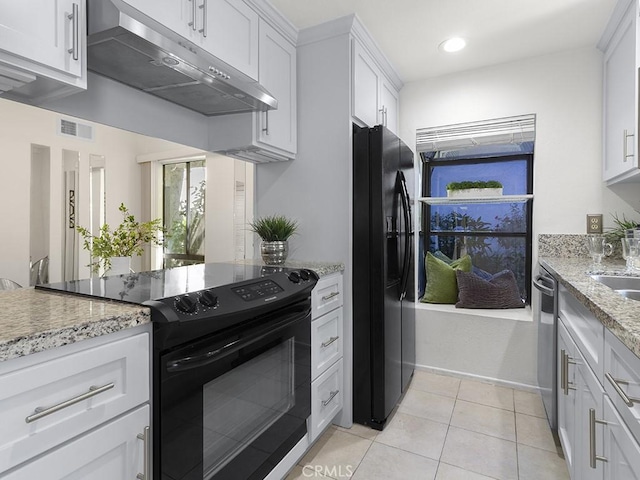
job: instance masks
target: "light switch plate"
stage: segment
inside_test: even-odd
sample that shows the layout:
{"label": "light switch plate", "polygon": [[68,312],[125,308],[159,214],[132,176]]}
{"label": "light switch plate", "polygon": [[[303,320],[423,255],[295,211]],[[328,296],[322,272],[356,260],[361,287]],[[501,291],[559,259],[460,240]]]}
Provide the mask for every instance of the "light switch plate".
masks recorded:
{"label": "light switch plate", "polygon": [[587,234],[600,234],[603,232],[603,228],[602,224],[603,218],[602,214],[587,214]]}

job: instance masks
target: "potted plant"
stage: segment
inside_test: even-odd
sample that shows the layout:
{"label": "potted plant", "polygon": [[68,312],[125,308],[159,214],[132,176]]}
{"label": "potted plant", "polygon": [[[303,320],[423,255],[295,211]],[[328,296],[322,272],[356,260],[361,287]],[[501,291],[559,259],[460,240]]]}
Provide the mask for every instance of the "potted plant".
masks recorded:
{"label": "potted plant", "polygon": [[265,264],[270,265],[279,265],[285,262],[288,252],[288,238],[296,232],[298,225],[295,220],[291,220],[281,215],[273,215],[260,218],[253,222],[249,223],[250,229],[261,237],[261,255]]}
{"label": "potted plant", "polygon": [[640,223],[634,220],[630,220],[626,219],[624,213],[621,220],[617,214],[612,214],[613,220],[615,226],[607,229],[608,231],[605,235],[609,242],[619,241],[626,236],[626,230],[634,230],[640,227]]}
{"label": "potted plant", "polygon": [[503,195],[503,185],[499,182],[495,180],[490,180],[488,181],[470,181],[452,182],[446,185],[447,193],[447,197],[454,198],[458,197],[461,198],[476,197],[499,196]]}
{"label": "potted plant", "polygon": [[83,247],[90,253],[92,262],[88,265],[94,273],[98,273],[102,266],[105,273],[109,271],[114,274],[119,273],[129,273],[131,257],[134,255],[141,256],[147,243],[158,245],[162,244],[158,234],[163,231],[162,220],[158,219],[142,223],[138,222],[122,202],[119,209],[123,216],[123,221],[113,232],[106,222],[101,228],[97,236],[92,235],[86,228],[77,225],[77,230],[83,238]]}

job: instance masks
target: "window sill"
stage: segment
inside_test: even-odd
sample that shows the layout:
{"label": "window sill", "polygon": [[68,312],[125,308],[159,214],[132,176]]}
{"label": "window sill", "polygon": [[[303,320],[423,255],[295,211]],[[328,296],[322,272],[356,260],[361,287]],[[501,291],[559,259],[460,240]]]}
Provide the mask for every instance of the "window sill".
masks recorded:
{"label": "window sill", "polygon": [[416,310],[422,310],[452,313],[477,317],[485,317],[497,319],[503,319],[515,321],[533,322],[532,310],[530,306],[525,306],[525,308],[509,309],[474,309],[456,308],[455,305],[443,304],[432,304],[416,302]]}

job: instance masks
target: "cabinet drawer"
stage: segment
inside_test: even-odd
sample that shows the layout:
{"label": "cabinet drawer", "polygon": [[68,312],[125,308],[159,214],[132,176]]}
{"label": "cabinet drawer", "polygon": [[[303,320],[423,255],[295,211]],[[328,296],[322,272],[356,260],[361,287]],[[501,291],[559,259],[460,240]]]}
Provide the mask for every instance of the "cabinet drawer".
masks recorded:
{"label": "cabinet drawer", "polygon": [[605,328],[601,322],[567,290],[564,286],[560,285],[559,302],[559,314],[561,319],[564,323],[586,361],[594,372],[602,384],[604,382],[603,361],[604,332]]}
{"label": "cabinet drawer", "polygon": [[75,479],[108,480],[125,479],[136,479],[137,474],[144,474],[144,442],[136,436],[143,433],[145,428],[149,423],[149,406],[146,405],[86,435],[82,436],[67,444],[15,470],[3,479],[8,480],[24,480],[45,479],[50,480]]}
{"label": "cabinet drawer", "polygon": [[333,274],[319,279],[312,293],[312,318],[317,318],[334,309],[343,305],[343,282],[341,274]]}
{"label": "cabinet drawer", "polygon": [[[631,401],[631,407],[624,402],[623,395],[640,400],[640,359],[632,352],[617,338],[608,330],[605,333],[604,371],[605,377],[603,385],[608,395],[636,439],[640,440],[640,401]],[[612,381],[615,381],[621,392],[618,392]]]}
{"label": "cabinet drawer", "polygon": [[313,442],[318,436],[331,422],[340,411],[343,405],[343,396],[342,391],[343,376],[342,359],[340,359],[318,378],[312,384],[312,402],[311,425],[309,429],[311,442]]}
{"label": "cabinet drawer", "polygon": [[[0,376],[0,423],[2,430],[0,437],[0,471],[10,468],[149,400],[149,333],[142,333],[137,335],[61,356],[49,361],[29,366]],[[32,416],[43,409],[52,412],[39,418]],[[95,391],[95,387],[105,387]]]}
{"label": "cabinet drawer", "polygon": [[312,379],[316,378],[343,355],[343,308],[339,308],[313,321],[311,325],[312,351]]}

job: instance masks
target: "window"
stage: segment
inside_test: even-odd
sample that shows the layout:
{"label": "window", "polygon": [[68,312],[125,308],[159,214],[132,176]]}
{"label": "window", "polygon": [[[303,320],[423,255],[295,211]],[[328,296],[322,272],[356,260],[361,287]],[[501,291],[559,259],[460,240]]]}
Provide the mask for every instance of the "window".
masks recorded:
{"label": "window", "polygon": [[[434,141],[426,148],[420,146],[420,130],[418,146],[422,161],[422,193],[424,204],[422,215],[421,241],[422,259],[425,251],[435,252],[440,251],[453,260],[469,253],[476,273],[481,273],[478,269],[493,274],[506,269],[513,271],[522,297],[529,303],[531,276],[532,202],[531,195],[533,191],[533,133],[524,135],[520,129],[515,130],[522,136],[513,141],[513,136],[507,144],[503,131],[500,136],[479,136],[480,128],[474,128],[472,133],[476,138],[470,142],[467,137],[439,145]],[[479,198],[451,200],[447,198],[446,184],[468,180],[473,181],[498,180],[503,186],[503,196],[486,199]],[[425,281],[424,262],[420,262],[419,295],[423,296]],[[437,133],[443,137],[441,128]]]}
{"label": "window", "polygon": [[164,244],[164,267],[167,268],[204,262],[206,169],[204,159],[177,163],[165,164],[163,168],[163,211],[164,227],[166,232]]}

